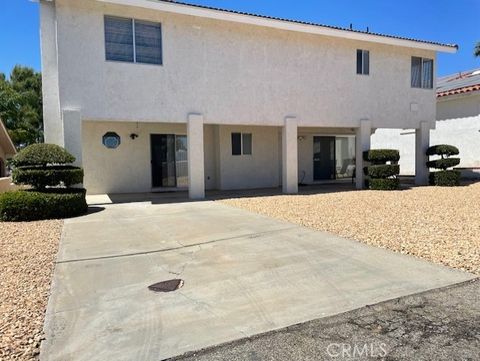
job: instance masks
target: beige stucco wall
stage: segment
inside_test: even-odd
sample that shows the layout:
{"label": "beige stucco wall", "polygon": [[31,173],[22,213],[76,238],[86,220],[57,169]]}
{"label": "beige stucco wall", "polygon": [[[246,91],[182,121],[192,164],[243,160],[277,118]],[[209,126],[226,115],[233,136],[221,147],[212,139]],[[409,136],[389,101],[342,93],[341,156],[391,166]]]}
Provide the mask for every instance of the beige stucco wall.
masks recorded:
{"label": "beige stucco wall", "polygon": [[[83,158],[85,173],[84,185],[89,194],[143,192],[148,192],[152,190],[151,179],[151,163],[150,134],[186,134],[186,126],[182,124],[162,124],[115,122],[100,122],[84,121],[82,126]],[[204,125],[205,185],[206,189],[234,189],[276,187],[280,185],[280,168],[281,154],[279,150],[280,135],[278,127],[227,126]],[[231,151],[231,132],[244,132],[252,133],[252,155],[232,156]],[[108,132],[116,132],[121,138],[121,145],[115,149],[108,149],[102,145],[102,136]],[[133,140],[128,136],[132,133],[139,134],[138,138]]]}
{"label": "beige stucco wall", "polygon": [[[151,159],[150,134],[171,134],[186,135],[186,128],[185,124],[158,124],[115,122],[98,122],[84,121],[82,126],[83,162],[85,173],[84,186],[90,194],[114,193],[147,192],[152,191],[151,174]],[[208,190],[216,187],[213,143],[213,130],[211,126],[206,126],[204,130],[205,142],[205,185]],[[109,149],[102,145],[102,136],[109,131],[116,132],[121,138],[121,145],[115,149]],[[128,136],[132,133],[139,134],[138,138],[133,140]]]}
{"label": "beige stucco wall", "polygon": [[314,182],[313,144],[313,136],[330,136],[355,135],[354,129],[336,128],[316,128],[310,127],[308,128],[299,128],[298,133],[299,140],[298,141],[298,177],[299,181],[306,184],[310,184]]}
{"label": "beige stucco wall", "polygon": [[[58,98],[50,88],[51,98],[46,105],[46,140],[61,144],[63,140],[61,113],[48,109],[52,107],[79,109],[84,119],[153,122],[186,122],[187,114],[193,111],[203,114],[206,124],[240,124],[282,126],[286,115],[296,115],[300,126],[321,126],[358,127],[360,119],[371,119],[373,127],[403,128],[418,127],[420,120],[433,120],[435,112],[435,96],[433,90],[410,88],[411,55],[435,58],[434,52],[416,49],[252,26],[131,7],[123,7],[90,1],[56,0],[56,12],[42,11],[42,27],[46,34],[42,39],[44,53],[42,57],[45,81],[54,87],[58,80]],[[104,36],[104,14],[123,16],[161,22],[163,34],[163,66],[110,62],[105,61]],[[370,49],[370,76],[356,75],[356,48]],[[58,74],[51,58],[55,33],[58,38]],[[57,31],[48,35],[48,21],[57,23]],[[412,111],[411,102],[418,103],[418,110]],[[42,1],[42,8],[53,5]]]}
{"label": "beige stucco wall", "polygon": [[[280,128],[276,127],[242,126],[219,126],[218,138],[216,141],[218,145],[219,153],[217,157],[219,160],[219,189],[227,190],[232,189],[260,188],[277,187],[281,185],[280,172],[281,153],[279,151],[281,139]],[[232,155],[231,140],[231,132],[252,133],[252,155]]]}

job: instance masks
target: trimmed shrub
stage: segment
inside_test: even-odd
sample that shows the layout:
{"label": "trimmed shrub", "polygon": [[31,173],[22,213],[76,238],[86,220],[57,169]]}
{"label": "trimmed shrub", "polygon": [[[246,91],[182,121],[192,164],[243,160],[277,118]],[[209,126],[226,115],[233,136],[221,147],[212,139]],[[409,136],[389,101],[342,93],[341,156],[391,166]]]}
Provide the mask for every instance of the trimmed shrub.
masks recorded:
{"label": "trimmed shrub", "polygon": [[438,145],[432,146],[427,150],[426,155],[429,156],[436,155],[442,158],[427,161],[426,165],[430,168],[440,169],[440,171],[430,172],[429,177],[429,181],[430,185],[443,186],[456,186],[460,185],[460,178],[461,174],[460,171],[446,169],[457,166],[460,162],[460,158],[450,158],[450,156],[459,154],[458,148],[454,146],[442,144],[443,145]]}
{"label": "trimmed shrub", "polygon": [[0,195],[0,221],[28,221],[48,219],[56,219],[73,217],[85,214],[88,208],[85,198],[86,193],[86,189],[51,189],[41,192],[26,190],[28,191],[19,191],[7,192]]}
{"label": "trimmed shrub", "polygon": [[400,171],[400,167],[399,165],[389,164],[383,164],[379,165],[372,165],[368,167],[365,167],[364,171],[366,175],[371,177],[374,178],[387,178],[398,175]]}
{"label": "trimmed shrub", "polygon": [[449,168],[457,166],[460,162],[460,158],[442,158],[440,159],[432,160],[427,162],[427,166],[430,168],[440,169],[445,170]]}
{"label": "trimmed shrub", "polygon": [[399,179],[397,178],[371,178],[366,181],[367,185],[368,188],[374,190],[397,190],[399,187]]}
{"label": "trimmed shrub", "polygon": [[52,166],[50,167],[23,167],[15,168],[12,173],[12,180],[17,184],[31,185],[37,189],[42,189],[48,186],[56,186],[62,183],[66,188],[83,182],[83,169],[78,167],[68,166]]}
{"label": "trimmed shrub", "polygon": [[451,145],[441,144],[442,145],[437,145],[429,147],[426,154],[427,156],[438,155],[443,155],[448,157],[454,155],[458,155],[460,150],[456,147]]}
{"label": "trimmed shrub", "polygon": [[12,159],[11,164],[16,167],[29,166],[41,166],[45,167],[48,165],[55,165],[73,163],[76,158],[63,148],[54,144],[32,144],[23,149]]}
{"label": "trimmed shrub", "polygon": [[363,153],[363,157],[365,161],[369,161],[373,164],[384,164],[387,162],[398,162],[400,158],[399,150],[389,149],[372,149]]}
{"label": "trimmed shrub", "polygon": [[74,161],[75,157],[59,146],[51,144],[35,144],[27,147],[19,152],[13,159],[11,163],[14,167],[12,178],[15,184],[31,185],[34,189],[3,193],[0,197],[0,221],[29,221],[47,219],[67,218],[81,215],[86,213],[88,209],[86,201],[86,190],[70,187],[83,182],[83,169],[66,164]]}
{"label": "trimmed shrub", "polygon": [[[400,172],[400,166],[397,164],[392,164],[399,161],[400,155],[398,150],[390,149],[373,149],[363,153],[364,160],[372,164],[364,168],[364,173],[370,178],[366,180],[366,184],[369,189],[376,190],[394,190],[399,188],[399,181],[397,177]],[[386,163],[390,161],[390,165]]]}
{"label": "trimmed shrub", "polygon": [[431,185],[444,186],[460,186],[460,180],[461,172],[457,170],[441,170],[443,171],[431,172],[429,175],[429,180]]}

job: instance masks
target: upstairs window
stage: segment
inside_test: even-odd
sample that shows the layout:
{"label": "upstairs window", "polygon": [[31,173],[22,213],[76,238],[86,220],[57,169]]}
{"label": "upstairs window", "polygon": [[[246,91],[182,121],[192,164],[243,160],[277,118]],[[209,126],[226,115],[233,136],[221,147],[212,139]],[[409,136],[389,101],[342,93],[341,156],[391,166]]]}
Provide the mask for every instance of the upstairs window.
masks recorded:
{"label": "upstairs window", "polygon": [[105,16],[105,38],[106,60],[162,65],[162,41],[161,24],[157,23],[117,17]]}
{"label": "upstairs window", "polygon": [[252,134],[250,133],[233,133],[231,134],[232,146],[232,155],[251,155],[252,153]]}
{"label": "upstairs window", "polygon": [[433,89],[433,59],[424,58],[418,57],[412,57],[411,62],[411,87],[416,88]]}
{"label": "upstairs window", "polygon": [[357,49],[357,74],[364,75],[369,75],[369,52],[370,51],[366,50]]}

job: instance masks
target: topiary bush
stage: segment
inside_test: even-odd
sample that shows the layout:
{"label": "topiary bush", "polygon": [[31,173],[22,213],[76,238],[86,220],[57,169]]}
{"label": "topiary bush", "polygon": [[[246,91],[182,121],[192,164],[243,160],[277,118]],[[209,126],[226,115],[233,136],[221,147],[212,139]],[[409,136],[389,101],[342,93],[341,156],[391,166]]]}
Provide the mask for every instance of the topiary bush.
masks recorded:
{"label": "topiary bush", "polygon": [[431,185],[444,186],[460,186],[460,180],[461,172],[457,170],[441,170],[443,171],[430,172],[429,177],[429,182]]}
{"label": "topiary bush", "polygon": [[397,178],[372,178],[366,180],[367,187],[370,189],[377,190],[395,190],[399,188],[399,179]]}
{"label": "topiary bush", "polygon": [[55,186],[62,184],[66,187],[70,187],[74,185],[82,183],[84,174],[82,169],[78,167],[68,166],[52,166],[48,167],[23,167],[15,168],[12,174],[12,181],[17,184],[31,185],[36,189],[43,189],[49,186]]}
{"label": "topiary bush", "polygon": [[23,149],[11,160],[11,164],[15,167],[30,166],[40,166],[45,167],[49,165],[69,164],[75,162],[75,157],[63,148],[54,144],[45,144],[33,144]]}
{"label": "topiary bush", "polygon": [[442,144],[429,147],[426,153],[427,156],[438,156],[441,158],[427,161],[426,165],[430,168],[438,169],[439,171],[430,172],[429,177],[429,181],[430,185],[441,186],[456,186],[460,185],[460,180],[461,172],[456,170],[448,170],[448,168],[452,168],[460,164],[460,158],[452,158],[451,155],[458,155],[459,151],[457,147],[450,145]]}
{"label": "topiary bush", "polygon": [[85,197],[86,193],[86,189],[58,189],[48,189],[41,192],[30,190],[7,192],[0,195],[0,221],[29,221],[49,219],[57,219],[78,216],[86,213],[88,209]]}
{"label": "topiary bush", "polygon": [[398,176],[400,172],[400,167],[397,163],[400,158],[399,150],[389,149],[375,149],[373,150],[365,151],[363,155],[365,161],[372,163],[364,169],[364,173],[369,177],[366,181],[366,185],[369,189],[376,190],[394,190],[399,188],[399,181]]}
{"label": "topiary bush", "polygon": [[71,188],[72,186],[83,182],[83,169],[67,164],[75,161],[75,157],[69,153],[64,148],[51,144],[35,144],[27,147],[18,153],[11,162],[14,167],[12,179],[15,184],[29,185],[33,189],[4,193],[0,195],[0,221],[28,221],[45,219],[73,217],[86,213],[88,208],[85,197],[87,192],[82,188]]}
{"label": "topiary bush", "polygon": [[398,162],[400,159],[400,155],[398,150],[390,149],[374,149],[363,152],[364,160],[372,163],[373,164],[385,164],[390,161],[391,162]]}
{"label": "topiary bush", "polygon": [[453,155],[458,155],[460,150],[456,147],[451,145],[442,144],[440,145],[435,145],[428,148],[426,154],[429,156],[438,155],[442,155],[446,157],[449,157]]}
{"label": "topiary bush", "polygon": [[365,174],[370,177],[378,179],[379,178],[387,178],[395,176],[399,174],[400,170],[400,166],[395,164],[382,164],[380,165],[372,165],[366,168]]}

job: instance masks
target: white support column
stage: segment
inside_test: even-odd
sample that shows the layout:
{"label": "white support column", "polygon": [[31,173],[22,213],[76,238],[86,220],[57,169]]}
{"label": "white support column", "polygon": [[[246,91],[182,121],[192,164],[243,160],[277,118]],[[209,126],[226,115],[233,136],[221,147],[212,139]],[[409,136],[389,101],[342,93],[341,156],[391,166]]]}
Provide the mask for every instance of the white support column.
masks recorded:
{"label": "white support column", "polygon": [[370,149],[371,139],[371,121],[367,119],[361,119],[360,122],[360,127],[356,131],[356,189],[364,189],[365,185],[365,178],[363,170],[364,167],[363,152]]}
{"label": "white support column", "polygon": [[204,143],[203,120],[203,115],[199,114],[189,114],[187,124],[187,138],[188,146],[187,144],[188,160],[188,176],[189,198],[192,199],[203,199],[205,196],[205,183],[204,160]]}
{"label": "white support column", "polygon": [[57,37],[57,25],[56,6],[55,2],[45,1],[40,1],[40,24],[42,72],[43,108],[44,132],[45,142],[64,146],[64,136],[62,118],[62,111],[60,106],[58,68]]}
{"label": "white support column", "polygon": [[415,138],[416,142],[415,149],[415,185],[427,185],[428,183],[429,170],[426,165],[428,158],[426,155],[426,152],[429,146],[430,140],[430,127],[428,121],[421,121],[419,128],[415,130]]}
{"label": "white support column", "polygon": [[75,156],[76,159],[74,164],[78,166],[82,166],[82,126],[81,111],[78,109],[63,109],[62,113],[63,123],[63,142],[65,149]]}
{"label": "white support column", "polygon": [[282,130],[282,183],[283,193],[292,194],[298,193],[298,155],[297,132],[297,127],[298,123],[296,117],[286,117],[283,129]]}

